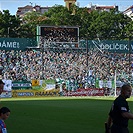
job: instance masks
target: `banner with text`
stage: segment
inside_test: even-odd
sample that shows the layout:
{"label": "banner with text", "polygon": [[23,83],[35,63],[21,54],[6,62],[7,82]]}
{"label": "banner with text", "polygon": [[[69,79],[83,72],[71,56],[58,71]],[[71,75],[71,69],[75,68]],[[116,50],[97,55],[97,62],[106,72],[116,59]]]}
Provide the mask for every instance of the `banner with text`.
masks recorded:
{"label": "banner with text", "polygon": [[19,89],[31,89],[31,82],[29,81],[13,81],[12,84],[12,89],[16,90]]}
{"label": "banner with text", "polygon": [[0,38],[0,49],[3,50],[25,50],[27,47],[36,46],[36,39],[30,38]]}
{"label": "banner with text", "polygon": [[12,97],[37,97],[52,96],[59,96],[59,89],[54,89],[50,90],[43,90],[39,91],[35,90],[12,90]]}
{"label": "banner with text", "polygon": [[64,96],[104,96],[104,89],[94,88],[89,88],[87,89],[79,89],[76,91],[63,91],[62,94]]}
{"label": "banner with text", "polygon": [[[133,41],[125,40],[102,40],[99,39],[95,40],[88,40],[88,47],[90,50],[93,49],[97,49],[102,52],[105,51],[111,52],[114,53],[133,53]],[[85,40],[81,40],[79,44],[80,46],[81,47],[82,47],[86,48],[87,42]]]}

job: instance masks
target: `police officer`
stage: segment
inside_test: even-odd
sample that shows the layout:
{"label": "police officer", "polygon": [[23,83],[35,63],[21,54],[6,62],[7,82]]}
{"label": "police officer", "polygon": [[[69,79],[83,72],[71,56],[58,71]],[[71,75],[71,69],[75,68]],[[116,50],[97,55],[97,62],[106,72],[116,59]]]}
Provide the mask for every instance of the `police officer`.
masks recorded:
{"label": "police officer", "polygon": [[133,114],[131,113],[130,112],[129,105],[128,107],[128,102],[125,100],[131,96],[132,89],[130,85],[131,84],[124,84],[121,88],[121,92],[119,96],[114,100],[113,104],[109,113],[108,121],[107,122],[108,132],[111,133],[129,133],[128,126],[128,121],[129,119],[133,119]]}

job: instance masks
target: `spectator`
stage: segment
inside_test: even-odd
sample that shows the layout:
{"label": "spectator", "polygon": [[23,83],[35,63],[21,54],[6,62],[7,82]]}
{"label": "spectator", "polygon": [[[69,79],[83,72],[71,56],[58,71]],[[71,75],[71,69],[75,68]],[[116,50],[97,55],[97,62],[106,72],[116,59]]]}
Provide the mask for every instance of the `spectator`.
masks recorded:
{"label": "spectator", "polygon": [[94,85],[96,79],[101,80],[110,80],[114,79],[115,71],[117,71],[117,80],[123,81],[123,79],[125,83],[129,78],[132,78],[129,73],[130,72],[129,65],[129,55],[127,54],[111,54],[108,52],[101,53],[100,51],[92,50],[91,49],[88,53],[88,67],[87,64],[86,51],[79,49],[81,50],[71,50],[73,49],[58,51],[50,50],[50,49],[46,51],[38,50],[34,50],[28,49],[30,50],[22,51],[10,51],[0,50],[0,67],[2,67],[3,79],[18,80],[44,79],[53,78],[53,79],[60,78],[65,80],[72,79],[79,80],[78,83],[83,85],[84,87],[87,82],[89,86],[90,86]]}

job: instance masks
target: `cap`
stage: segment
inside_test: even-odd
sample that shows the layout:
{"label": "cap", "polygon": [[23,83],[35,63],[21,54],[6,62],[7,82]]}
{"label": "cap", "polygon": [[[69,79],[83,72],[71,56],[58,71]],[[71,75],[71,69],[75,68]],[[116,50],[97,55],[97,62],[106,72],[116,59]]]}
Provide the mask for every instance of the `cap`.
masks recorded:
{"label": "cap", "polygon": [[6,84],[1,80],[0,80],[0,84]]}

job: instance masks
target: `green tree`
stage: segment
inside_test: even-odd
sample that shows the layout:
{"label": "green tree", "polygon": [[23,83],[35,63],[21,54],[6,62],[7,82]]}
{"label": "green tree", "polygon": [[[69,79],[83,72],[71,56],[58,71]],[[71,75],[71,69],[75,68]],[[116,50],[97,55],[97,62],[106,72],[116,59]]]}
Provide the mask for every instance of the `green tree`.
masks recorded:
{"label": "green tree", "polygon": [[94,38],[109,39],[121,40],[127,37],[125,35],[125,31],[124,29],[128,23],[129,24],[131,22],[130,18],[126,16],[119,12],[117,12],[113,10],[109,12],[105,11],[101,12],[97,11],[94,11],[90,13],[92,18],[90,19],[91,23],[89,29],[90,35],[91,33],[91,38]]}
{"label": "green tree", "polygon": [[[53,6],[52,8],[50,8],[48,12],[44,13],[44,17],[45,15],[48,19],[49,17],[49,20],[47,24],[52,25],[60,26],[63,25],[68,25],[71,17],[71,11],[70,11],[65,7],[61,5],[57,5]],[[45,22],[44,24],[46,24]]]}
{"label": "green tree", "polygon": [[125,33],[127,37],[127,38],[133,40],[133,21],[130,22],[130,23],[126,25],[125,29],[123,29],[127,32]]}
{"label": "green tree", "polygon": [[4,10],[2,14],[2,12],[0,12],[0,22],[1,20],[0,27],[0,36],[3,37],[23,37],[27,38],[32,37],[36,37],[36,29],[37,25],[42,25],[69,26],[79,26],[79,28],[80,38],[97,39],[95,38],[106,39],[110,39],[119,40],[128,39],[130,35],[131,38],[132,37],[133,25],[133,21],[127,16],[120,12],[114,11],[116,10],[106,11],[98,11],[94,10],[90,12],[89,12],[87,8],[81,8],[75,5],[71,6],[70,10],[69,10],[65,7],[61,5],[56,5],[52,7],[49,10],[43,14],[41,14],[37,12],[30,12],[26,13],[24,17],[21,19],[18,17],[14,15],[10,15],[9,10]]}
{"label": "green tree", "polygon": [[26,37],[31,38],[36,36],[36,26],[37,26],[39,22],[38,18],[42,15],[40,13],[36,12],[32,11],[34,12],[30,12],[26,13],[22,20],[22,25],[20,25],[20,32],[19,32],[21,37]]}
{"label": "green tree", "polygon": [[0,22],[1,20],[0,27],[0,36],[3,37],[13,37],[17,36],[17,31],[19,27],[21,22],[19,18],[17,16],[13,15],[10,14],[9,10],[3,10],[3,12],[0,12]]}

